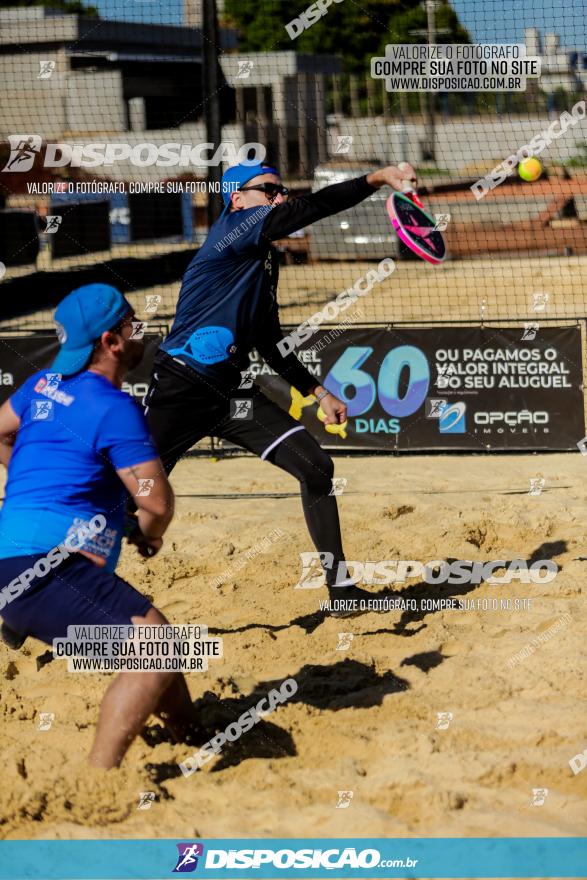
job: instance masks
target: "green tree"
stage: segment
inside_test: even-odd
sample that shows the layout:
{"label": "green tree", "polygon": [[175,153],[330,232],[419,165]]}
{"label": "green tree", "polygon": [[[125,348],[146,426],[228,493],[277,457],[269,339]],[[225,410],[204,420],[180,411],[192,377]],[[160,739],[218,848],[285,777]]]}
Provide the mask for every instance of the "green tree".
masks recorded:
{"label": "green tree", "polygon": [[[284,26],[309,6],[308,0],[225,0],[225,22],[236,27],[240,34],[240,47],[242,51],[267,51],[294,50],[301,53],[342,55],[345,72],[363,72],[371,57],[384,54],[386,43],[426,43],[426,36],[409,33],[414,30],[426,29],[427,17],[425,7],[417,0],[361,0],[360,4],[350,0],[332,4],[323,17],[292,41]],[[437,28],[450,30],[447,34],[439,35],[438,42],[471,42],[468,33],[461,25],[455,12],[449,3],[440,3],[436,13]]]}

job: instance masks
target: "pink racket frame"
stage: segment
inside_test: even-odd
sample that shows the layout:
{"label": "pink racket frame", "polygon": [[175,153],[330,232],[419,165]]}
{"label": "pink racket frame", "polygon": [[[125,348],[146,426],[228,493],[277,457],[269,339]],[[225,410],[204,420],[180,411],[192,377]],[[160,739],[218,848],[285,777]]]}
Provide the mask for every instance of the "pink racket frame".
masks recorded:
{"label": "pink racket frame", "polygon": [[[425,261],[433,265],[437,265],[443,262],[446,257],[446,253],[440,258],[431,255],[425,251],[401,228],[400,224],[395,215],[394,202],[394,192],[389,197],[386,203],[387,212],[393,226],[399,239],[419,257]],[[422,206],[416,195],[413,199],[411,193],[405,192],[403,195],[411,199],[422,211]],[[432,222],[434,222],[430,216],[424,212]]]}

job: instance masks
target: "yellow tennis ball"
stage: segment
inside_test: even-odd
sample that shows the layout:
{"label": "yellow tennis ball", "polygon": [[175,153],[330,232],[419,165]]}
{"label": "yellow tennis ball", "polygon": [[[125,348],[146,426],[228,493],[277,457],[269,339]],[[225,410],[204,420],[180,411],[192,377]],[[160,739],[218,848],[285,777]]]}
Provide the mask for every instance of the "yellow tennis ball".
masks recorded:
{"label": "yellow tennis ball", "polygon": [[543,171],[543,167],[541,163],[538,159],[532,157],[523,160],[519,165],[519,170],[518,168],[519,175],[524,181],[532,182],[536,181],[541,175]]}

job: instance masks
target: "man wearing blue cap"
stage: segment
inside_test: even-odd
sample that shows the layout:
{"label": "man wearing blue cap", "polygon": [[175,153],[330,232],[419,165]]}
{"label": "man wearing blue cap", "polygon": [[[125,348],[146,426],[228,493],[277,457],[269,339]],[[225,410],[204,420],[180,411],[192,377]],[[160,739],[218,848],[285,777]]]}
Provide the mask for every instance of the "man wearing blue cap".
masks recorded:
{"label": "man wearing blue cap", "polygon": [[[288,191],[275,167],[247,162],[229,168],[221,179],[225,209],[185,272],[172,328],[156,357],[151,385],[146,400],[150,429],[168,474],[181,456],[202,437],[212,435],[227,439],[284,469],[299,480],[306,523],[317,551],[332,562],[325,572],[332,599],[339,599],[337,616],[346,616],[345,601],[365,598],[348,577],[337,581],[336,573],[345,569],[336,498],[332,494],[333,462],[302,425],[262,394],[258,386],[248,389],[241,387],[241,372],[249,366],[249,352],[255,348],[268,364],[303,395],[314,394],[326,415],[326,424],[344,423],[347,408],[312,376],[291,351],[283,356],[278,345],[283,338],[277,307],[278,259],[271,243],[326,217],[356,205],[385,184],[401,190],[407,178],[415,184],[415,173],[412,166],[390,167],[325,188],[313,194],[287,202]],[[246,419],[231,411],[231,399],[250,399]]]}
{"label": "man wearing blue cap", "polygon": [[[118,290],[105,284],[92,284],[75,290],[60,303],[55,313],[60,350],[49,371],[34,373],[0,408],[0,460],[9,469],[4,503],[0,516],[0,613],[16,647],[29,635],[52,645],[53,639],[66,637],[68,626],[110,626],[166,623],[164,616],[141,594],[114,573],[123,535],[127,492],[135,496],[138,508],[137,527],[130,539],[145,557],[157,553],[173,513],[173,495],[140,409],[121,389],[123,378],[143,357],[143,341],[133,337],[133,308]],[[103,768],[117,766],[133,739],[153,711],[163,717],[177,739],[190,729],[193,709],[185,681],[177,672],[121,672],[104,696],[90,761]]]}

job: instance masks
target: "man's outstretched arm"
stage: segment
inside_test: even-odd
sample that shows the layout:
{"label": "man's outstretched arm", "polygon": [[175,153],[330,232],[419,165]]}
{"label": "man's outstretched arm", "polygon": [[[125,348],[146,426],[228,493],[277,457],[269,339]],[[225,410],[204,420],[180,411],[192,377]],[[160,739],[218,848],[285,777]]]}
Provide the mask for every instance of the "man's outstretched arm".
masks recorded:
{"label": "man's outstretched arm", "polygon": [[268,214],[263,222],[262,237],[271,241],[284,237],[321,219],[352,207],[369,197],[382,186],[388,185],[398,190],[403,188],[408,179],[415,187],[416,177],[414,169],[406,164],[401,171],[394,165],[373,172],[367,175],[328,186],[310,195],[298,197],[274,207]]}

